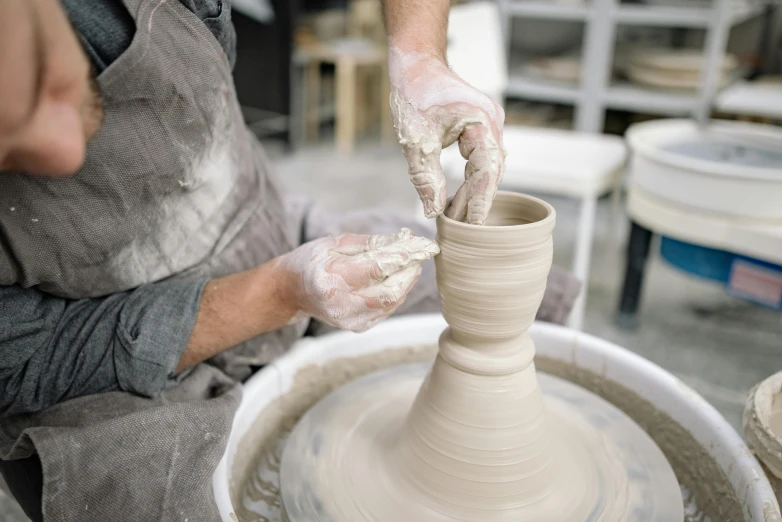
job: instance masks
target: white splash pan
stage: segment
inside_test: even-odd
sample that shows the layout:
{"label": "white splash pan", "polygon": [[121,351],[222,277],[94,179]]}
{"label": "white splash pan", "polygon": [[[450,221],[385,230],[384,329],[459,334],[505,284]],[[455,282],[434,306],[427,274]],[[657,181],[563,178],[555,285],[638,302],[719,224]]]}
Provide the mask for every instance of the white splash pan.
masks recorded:
{"label": "white splash pan", "polygon": [[[625,135],[632,152],[630,168],[631,183],[662,199],[693,209],[751,220],[765,220],[782,221],[782,164],[744,165],[727,160],[719,155],[741,146],[749,154],[782,151],[782,131],[769,125],[714,120],[700,129],[694,121],[682,119],[666,119],[640,123],[632,126]],[[670,145],[706,143],[714,146],[714,156],[700,157],[683,152],[667,150]]]}
{"label": "white splash pan", "polygon": [[[649,361],[617,345],[574,330],[544,323],[535,323],[530,330],[539,355],[568,363],[599,374],[621,385],[648,400],[690,432],[716,462],[728,478],[738,498],[744,501],[745,522],[764,522],[777,519],[772,517],[779,516],[779,506],[766,476],[740,436],[706,400],[676,377]],[[395,348],[436,343],[446,323],[439,314],[400,317],[389,320],[362,334],[343,332],[302,340],[276,362],[260,371],[245,384],[243,397],[235,419],[226,451],[213,476],[214,493],[223,522],[235,521],[229,488],[229,477],[237,445],[256,417],[273,400],[291,389],[294,377],[299,370],[308,366],[322,364],[333,359],[356,357]]]}

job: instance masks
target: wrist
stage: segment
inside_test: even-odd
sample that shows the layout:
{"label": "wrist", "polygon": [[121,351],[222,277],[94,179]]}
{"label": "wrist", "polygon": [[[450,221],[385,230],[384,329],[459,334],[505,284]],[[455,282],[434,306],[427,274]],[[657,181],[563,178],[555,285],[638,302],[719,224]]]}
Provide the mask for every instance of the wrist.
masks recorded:
{"label": "wrist", "polygon": [[276,330],[289,324],[296,313],[291,291],[292,285],[285,283],[287,276],[275,268],[277,258],[255,268],[209,281],[202,295],[197,318],[186,349],[181,358],[176,371],[181,371],[211,357],[220,352],[264,333]]}
{"label": "wrist", "polygon": [[388,37],[389,53],[389,61],[397,61],[406,55],[414,54],[423,57],[428,57],[446,63],[446,51],[444,46],[436,42],[432,42],[430,38],[416,34],[415,32],[412,32]]}
{"label": "wrist", "polygon": [[[269,271],[273,282],[272,297],[277,306],[280,313],[288,319],[292,318],[297,314],[302,311],[302,297],[299,288],[299,281],[300,277],[295,273],[285,268],[282,258],[276,258],[259,267],[258,270]],[[260,280],[269,279],[269,275],[265,274],[259,277]]]}

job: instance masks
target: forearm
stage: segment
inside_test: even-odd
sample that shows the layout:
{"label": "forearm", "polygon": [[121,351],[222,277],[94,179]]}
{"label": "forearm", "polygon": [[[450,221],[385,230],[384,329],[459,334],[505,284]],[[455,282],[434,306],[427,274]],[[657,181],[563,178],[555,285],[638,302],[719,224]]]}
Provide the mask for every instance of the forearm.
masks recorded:
{"label": "forearm", "polygon": [[[504,172],[505,154],[502,137],[504,112],[497,102],[501,95],[493,88],[490,96],[470,85],[450,69],[446,61],[446,52],[449,0],[384,0],[386,23],[389,36],[388,72],[390,85],[389,102],[394,127],[408,163],[410,177],[422,201],[425,216],[431,219],[445,212],[448,218],[473,224],[483,224],[487,218],[497,188]],[[464,182],[448,204],[448,193],[440,159],[441,150],[448,147],[459,141],[459,151],[466,161]]]}
{"label": "forearm", "polygon": [[204,289],[196,321],[190,339],[175,372],[180,372],[216,354],[251,338],[281,328],[290,322],[296,311],[287,292],[291,285],[274,268],[276,259],[254,269],[210,281]]}
{"label": "forearm", "polygon": [[446,39],[448,14],[450,6],[450,0],[383,0],[383,6],[385,22],[390,44],[403,53],[416,52],[431,54],[445,60]]}
{"label": "forearm", "polygon": [[285,274],[274,274],[273,261],[255,269],[211,281],[172,281],[150,284],[131,291],[100,298],[74,301],[55,297],[36,290],[16,287],[0,287],[0,415],[40,411],[62,401],[85,395],[119,390],[148,396],[161,392],[174,374],[241,342],[288,324],[296,311],[284,289],[291,286]]}

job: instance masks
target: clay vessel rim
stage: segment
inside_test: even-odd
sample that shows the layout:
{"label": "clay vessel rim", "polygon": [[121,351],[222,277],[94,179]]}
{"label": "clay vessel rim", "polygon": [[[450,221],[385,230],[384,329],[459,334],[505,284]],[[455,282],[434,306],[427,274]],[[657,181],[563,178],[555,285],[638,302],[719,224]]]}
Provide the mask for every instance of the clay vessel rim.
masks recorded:
{"label": "clay vessel rim", "polygon": [[[514,225],[480,225],[461,222],[448,217],[443,213],[437,217],[450,226],[466,230],[476,230],[497,231],[501,230],[510,231],[516,231],[524,229],[528,230],[548,226],[555,220],[555,211],[554,207],[545,201],[536,197],[521,193],[506,191],[498,191],[494,199],[494,203],[501,199],[515,199],[535,203],[544,208],[547,212],[546,216],[542,219],[529,223],[525,223]],[[449,199],[446,208],[450,205],[452,199]]]}

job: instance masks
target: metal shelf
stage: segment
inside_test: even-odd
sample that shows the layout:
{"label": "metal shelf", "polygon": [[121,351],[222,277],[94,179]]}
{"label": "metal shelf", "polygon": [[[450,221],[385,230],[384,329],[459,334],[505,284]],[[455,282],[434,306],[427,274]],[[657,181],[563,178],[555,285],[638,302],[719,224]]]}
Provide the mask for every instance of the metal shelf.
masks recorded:
{"label": "metal shelf", "polygon": [[[629,5],[620,5],[614,12],[614,19],[619,23],[627,25],[637,25],[667,27],[707,28],[711,23],[711,16],[713,16],[713,7],[676,7],[637,5],[631,4]],[[734,7],[730,16],[730,25],[736,25],[761,14],[764,10],[764,5],[756,2],[753,6],[739,5]]]}
{"label": "metal shelf", "polygon": [[755,2],[754,5],[748,6],[743,6],[735,7],[731,15],[731,25],[737,25],[751,19],[764,13],[767,6],[759,2]]}
{"label": "metal shelf", "polygon": [[517,74],[510,76],[506,91],[507,97],[519,97],[537,101],[560,103],[569,104],[574,104],[580,102],[581,94],[578,86],[569,84],[536,79]]}
{"label": "metal shelf", "polygon": [[614,12],[614,19],[619,23],[629,25],[635,25],[673,27],[707,28],[710,22],[710,16],[712,9],[708,8],[648,6],[644,5],[620,5]]}
{"label": "metal shelf", "polygon": [[506,3],[506,10],[511,15],[532,18],[539,18],[563,20],[586,20],[589,16],[591,12],[591,7],[587,5],[580,6],[566,5],[557,5],[555,2],[535,0],[511,0]]}
{"label": "metal shelf", "polygon": [[603,102],[606,107],[615,109],[632,110],[657,114],[672,115],[684,115],[692,112],[698,101],[698,96],[696,92],[657,91],[638,86],[631,83],[618,83],[608,87],[603,96]]}
{"label": "metal shelf", "polygon": [[[576,129],[584,131],[597,132],[602,128],[606,108],[631,110],[670,116],[689,115],[701,121],[707,118],[721,89],[717,85],[731,28],[764,13],[770,0],[711,0],[710,4],[669,5],[651,5],[624,3],[620,0],[589,0],[582,5],[562,5],[544,0],[498,0],[505,23],[506,44],[510,50],[510,18],[519,17],[585,21],[585,33],[582,53],[583,75],[579,85],[568,85],[542,80],[512,73],[506,92],[509,97],[574,105]],[[610,77],[617,26],[622,25],[693,28],[704,29],[706,35],[703,48],[704,66],[704,87],[692,92],[658,91],[629,83],[606,83]]]}

